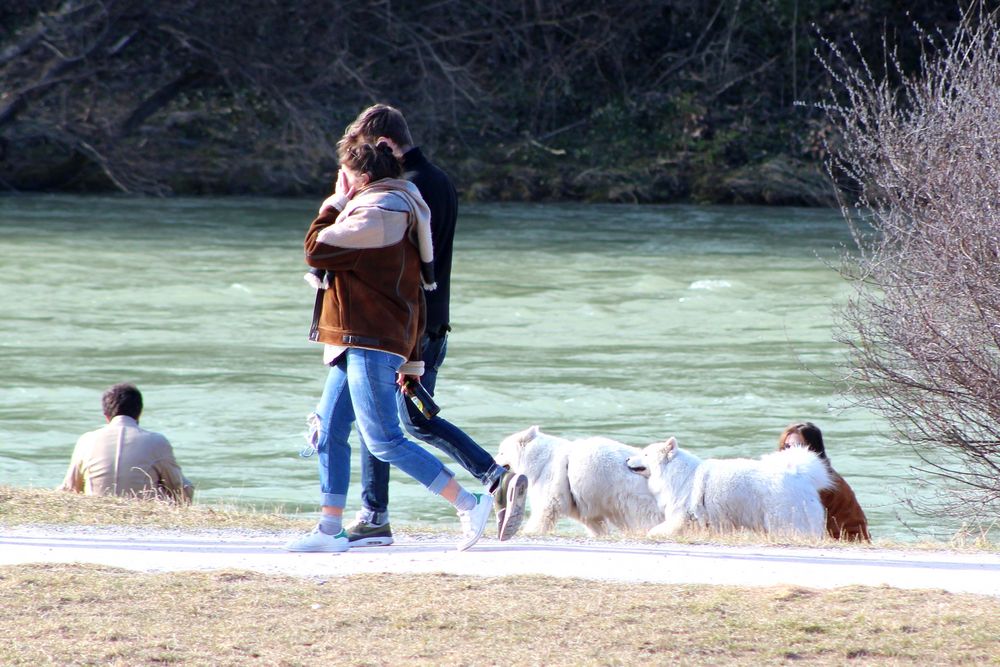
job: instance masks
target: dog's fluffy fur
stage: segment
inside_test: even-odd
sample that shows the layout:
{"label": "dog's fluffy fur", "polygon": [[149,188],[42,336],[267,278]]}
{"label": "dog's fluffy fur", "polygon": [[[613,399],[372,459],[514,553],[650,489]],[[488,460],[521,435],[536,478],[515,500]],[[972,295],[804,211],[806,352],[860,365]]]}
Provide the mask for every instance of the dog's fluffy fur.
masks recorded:
{"label": "dog's fluffy fur", "polygon": [[765,455],[760,459],[701,459],[679,447],[674,437],[666,441],[649,445],[638,454],[629,458],[627,464],[632,471],[645,478],[662,511],[662,523],[650,530],[651,535],[675,535],[689,525],[720,532],[744,529],[774,534],[822,537],[825,531],[825,516],[818,492],[833,485],[828,468],[814,453],[805,448],[795,447]]}
{"label": "dog's fluffy fur", "polygon": [[530,516],[524,527],[525,532],[550,532],[561,517],[568,517],[581,522],[592,536],[606,534],[612,527],[626,532],[645,533],[662,520],[662,513],[645,480],[629,471],[625,462],[641,450],[610,439],[597,437],[573,441],[542,433],[536,425],[510,436],[500,444],[496,462],[527,476]]}

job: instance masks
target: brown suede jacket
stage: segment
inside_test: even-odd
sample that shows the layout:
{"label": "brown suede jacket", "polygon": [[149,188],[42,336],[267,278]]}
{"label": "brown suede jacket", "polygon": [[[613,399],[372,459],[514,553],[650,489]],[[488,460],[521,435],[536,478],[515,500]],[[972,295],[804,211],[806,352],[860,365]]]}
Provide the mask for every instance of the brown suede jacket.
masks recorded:
{"label": "brown suede jacket", "polygon": [[420,223],[429,230],[428,220],[418,220],[423,213],[413,199],[421,197],[413,185],[404,181],[387,179],[362,190],[349,201],[339,202],[344,210],[328,205],[311,224],[305,238],[305,256],[308,266],[329,271],[330,288],[318,291],[309,339],[335,346],[377,349],[400,355],[405,359],[419,359],[418,342],[424,326],[425,309],[421,275],[421,254],[418,248],[417,231]]}
{"label": "brown suede jacket", "polygon": [[820,491],[820,499],[826,511],[827,517],[827,531],[832,538],[840,540],[853,541],[871,541],[866,517],[857,500],[854,492],[842,476],[829,467],[834,485],[831,489]]}

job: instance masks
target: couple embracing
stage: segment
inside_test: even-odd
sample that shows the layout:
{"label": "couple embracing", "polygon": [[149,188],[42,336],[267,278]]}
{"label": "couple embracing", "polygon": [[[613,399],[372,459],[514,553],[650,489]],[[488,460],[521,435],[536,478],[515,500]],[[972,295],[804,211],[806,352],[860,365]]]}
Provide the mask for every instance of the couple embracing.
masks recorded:
{"label": "couple embracing", "polygon": [[[403,115],[393,107],[379,104],[366,109],[348,126],[337,147],[340,167],[333,194],[323,202],[305,237],[305,257],[311,270],[306,279],[318,288],[309,339],[324,344],[323,361],[330,369],[320,402],[309,420],[309,439],[318,454],[322,517],[312,532],[285,545],[288,551],[341,552],[353,547],[392,544],[388,513],[388,471],[391,463],[454,506],[462,523],[462,538],[457,548],[465,551],[481,537],[495,504],[499,540],[507,540],[517,532],[523,518],[527,479],[498,465],[491,455],[457,427],[438,416],[427,416],[404,396],[403,388],[417,381],[433,395],[437,372],[446,354],[449,325],[449,291],[453,237],[457,215],[457,192],[447,175],[428,160],[414,143]],[[351,450],[347,440],[356,422],[362,447],[362,509],[350,526],[342,525],[349,483]],[[453,473],[429,452],[406,437],[402,425],[410,435],[449,454],[483,484],[487,493],[471,493],[458,483]]]}

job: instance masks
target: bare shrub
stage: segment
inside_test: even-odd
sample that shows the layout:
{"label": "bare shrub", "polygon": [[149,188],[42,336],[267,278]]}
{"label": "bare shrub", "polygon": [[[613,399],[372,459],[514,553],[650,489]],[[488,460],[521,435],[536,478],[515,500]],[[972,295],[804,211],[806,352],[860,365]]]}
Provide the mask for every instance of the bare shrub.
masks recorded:
{"label": "bare shrub", "polygon": [[843,271],[857,288],[843,312],[838,339],[850,347],[849,389],[865,405],[886,418],[899,445],[911,446],[920,457],[916,476],[933,487],[928,497],[910,502],[920,514],[942,513],[979,524],[994,525],[1000,513],[1000,30],[996,14],[971,9],[951,36],[915,30],[923,52],[915,72],[907,72],[888,46],[883,69],[878,75],[857,53],[846,54],[831,45],[823,60],[836,82],[826,114],[840,132],[828,165],[841,190],[843,212],[854,233],[857,249],[846,258]]}

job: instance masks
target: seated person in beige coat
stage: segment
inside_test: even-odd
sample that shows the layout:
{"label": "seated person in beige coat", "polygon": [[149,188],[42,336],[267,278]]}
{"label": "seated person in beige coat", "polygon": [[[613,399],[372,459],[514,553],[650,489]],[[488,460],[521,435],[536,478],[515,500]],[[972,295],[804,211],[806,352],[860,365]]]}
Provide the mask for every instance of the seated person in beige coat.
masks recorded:
{"label": "seated person in beige coat", "polygon": [[134,385],[122,383],[112,386],[102,396],[103,413],[109,424],[101,428],[84,434],[77,441],[67,473],[60,489],[91,495],[110,495],[164,499],[190,503],[193,497],[194,488],[183,475],[175,459],[172,447],[163,435],[140,428],[137,423],[143,407],[141,393]]}

